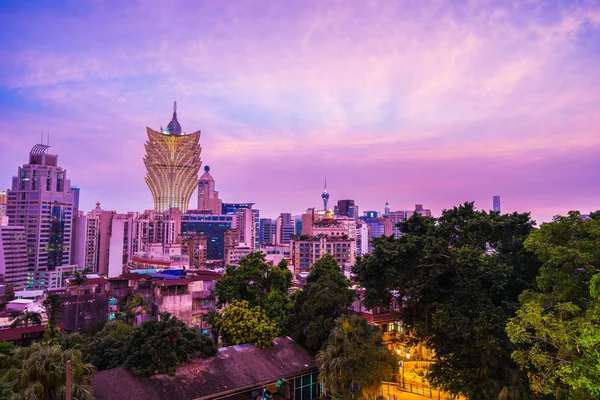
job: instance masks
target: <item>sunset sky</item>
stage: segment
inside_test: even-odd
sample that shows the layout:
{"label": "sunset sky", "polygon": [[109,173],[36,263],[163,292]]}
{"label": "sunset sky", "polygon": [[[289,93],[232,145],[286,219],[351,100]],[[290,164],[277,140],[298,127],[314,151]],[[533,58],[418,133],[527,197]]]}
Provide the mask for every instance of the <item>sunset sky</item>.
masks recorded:
{"label": "sunset sky", "polygon": [[392,210],[411,209],[419,202],[438,216],[441,210],[471,200],[481,209],[491,209],[493,194],[502,196],[503,211],[531,211],[538,223],[574,208],[587,212],[600,209],[600,1],[421,1],[229,1],[28,1],[6,0],[0,2],[0,188],[9,188],[19,165],[27,163],[30,148],[40,141],[40,132],[50,132],[50,144],[74,185],[81,186],[81,210],[90,211],[99,200],[104,208],[122,212],[152,208],[152,197],[144,181],[143,159],[147,125],[155,130],[171,121],[173,100],[177,100],[179,121],[186,132],[201,130],[202,165],[209,165],[222,199],[227,202],[255,202],[262,215],[274,217],[282,211],[297,214],[310,207],[322,206],[320,195],[326,177],[332,205],[339,199],[353,198],[362,210],[382,210],[387,198]]}

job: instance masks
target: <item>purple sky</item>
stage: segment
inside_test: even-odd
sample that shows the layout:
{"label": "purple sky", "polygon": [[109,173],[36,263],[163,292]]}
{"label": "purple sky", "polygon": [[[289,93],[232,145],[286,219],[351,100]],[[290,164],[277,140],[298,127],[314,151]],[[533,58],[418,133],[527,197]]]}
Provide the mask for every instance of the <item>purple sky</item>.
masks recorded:
{"label": "purple sky", "polygon": [[178,100],[179,120],[185,132],[202,131],[202,164],[209,165],[222,199],[229,202],[254,202],[264,216],[274,216],[280,212],[296,213],[319,204],[325,176],[331,196],[330,205],[343,198],[354,198],[361,210],[381,210],[387,198],[393,210],[412,209],[417,202],[436,213],[470,199],[480,208],[490,209],[493,195],[502,195],[503,211],[530,211],[538,222],[575,208],[587,212],[600,208],[600,5],[598,1],[339,1],[63,1],[43,2],[8,0],[0,3],[0,117],[0,187],[9,187],[19,165],[27,161],[29,149],[39,141],[41,131],[50,132],[50,143],[74,185],[81,186],[81,208],[88,212],[98,200],[104,209],[141,210],[152,207],[152,197],[143,179],[145,127],[166,127],[171,117],[173,100]]}

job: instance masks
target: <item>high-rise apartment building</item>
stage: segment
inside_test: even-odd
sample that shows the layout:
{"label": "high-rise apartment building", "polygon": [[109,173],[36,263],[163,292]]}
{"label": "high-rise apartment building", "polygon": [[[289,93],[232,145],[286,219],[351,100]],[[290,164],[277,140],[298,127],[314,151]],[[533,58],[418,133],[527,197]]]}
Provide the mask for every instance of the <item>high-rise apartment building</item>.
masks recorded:
{"label": "high-rise apartment building", "polygon": [[204,174],[200,177],[198,185],[198,200],[197,209],[204,212],[212,214],[218,214],[222,213],[222,202],[219,198],[218,193],[215,189],[215,179],[210,175],[210,166],[204,166]]}
{"label": "high-rise apartment building", "polygon": [[62,270],[61,266],[69,264],[72,235],[73,209],[74,198],[70,188],[70,182],[67,178],[67,171],[58,165],[58,155],[48,154],[49,145],[37,144],[31,150],[29,156],[29,163],[19,167],[17,176],[13,177],[12,188],[8,191],[7,214],[10,226],[24,226],[27,237],[28,267],[29,273],[27,286],[36,289],[47,289],[57,280],[51,278],[58,276]]}
{"label": "high-rise apartment building", "polygon": [[0,222],[0,274],[6,283],[12,284],[14,289],[21,290],[26,288],[28,272],[27,242],[25,230],[24,226],[9,226]]}
{"label": "high-rise apartment building", "polygon": [[239,243],[244,243],[251,247],[253,251],[260,246],[260,215],[259,210],[253,209],[254,203],[222,203],[222,213],[229,215],[236,215],[239,234]]}
{"label": "high-rise apartment building", "polygon": [[285,244],[289,244],[291,239],[294,234],[295,230],[295,226],[294,222],[291,217],[291,213],[281,213],[277,219],[276,226],[276,245]]}
{"label": "high-rise apartment building", "polygon": [[495,195],[497,196],[493,196],[493,211],[501,213],[501,199],[499,195]]}
{"label": "high-rise apartment building", "polygon": [[183,212],[187,212],[190,198],[198,183],[198,174],[201,164],[200,156],[201,148],[199,143],[200,131],[189,134],[184,133],[177,119],[177,111],[175,102],[173,117],[166,129],[159,132],[147,127],[148,140],[145,145],[146,153],[144,161],[147,171],[145,180],[152,194],[154,202],[154,210],[158,212],[164,212],[172,208],[177,208]]}
{"label": "high-rise apartment building", "polygon": [[275,246],[275,237],[277,232],[276,227],[276,222],[271,219],[265,218],[260,218],[260,246]]}

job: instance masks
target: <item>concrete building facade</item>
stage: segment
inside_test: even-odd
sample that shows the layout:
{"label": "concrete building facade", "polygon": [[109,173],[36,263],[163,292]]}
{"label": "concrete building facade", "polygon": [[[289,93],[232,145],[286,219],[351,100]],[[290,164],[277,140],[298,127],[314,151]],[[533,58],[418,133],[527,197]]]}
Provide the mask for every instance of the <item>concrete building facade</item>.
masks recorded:
{"label": "concrete building facade", "polygon": [[23,226],[27,236],[28,265],[29,273],[27,287],[34,289],[44,289],[49,288],[51,279],[58,266],[70,264],[74,198],[73,194],[70,190],[70,182],[67,178],[67,171],[58,165],[58,156],[47,152],[49,145],[37,144],[31,150],[29,156],[29,163],[19,167],[17,176],[13,178],[12,187],[7,194],[7,215],[11,226]]}

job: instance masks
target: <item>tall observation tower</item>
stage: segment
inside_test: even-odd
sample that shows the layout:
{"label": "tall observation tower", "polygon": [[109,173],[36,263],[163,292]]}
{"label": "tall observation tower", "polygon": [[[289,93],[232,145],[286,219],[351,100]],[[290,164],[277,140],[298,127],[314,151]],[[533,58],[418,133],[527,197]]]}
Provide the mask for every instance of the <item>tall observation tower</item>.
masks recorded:
{"label": "tall observation tower", "polygon": [[323,198],[324,210],[326,211],[328,210],[327,206],[328,204],[328,200],[330,196],[327,190],[326,183],[326,179],[323,193],[321,194],[322,200]]}
{"label": "tall observation tower", "polygon": [[201,149],[199,142],[201,132],[199,131],[189,134],[184,133],[177,119],[177,104],[175,101],[172,119],[165,130],[156,131],[147,127],[148,140],[145,145],[146,153],[144,161],[147,171],[145,179],[154,199],[154,209],[158,212],[163,212],[173,208],[179,208],[183,213],[187,211],[190,198],[198,183],[198,172],[201,166],[201,161],[200,157]]}

